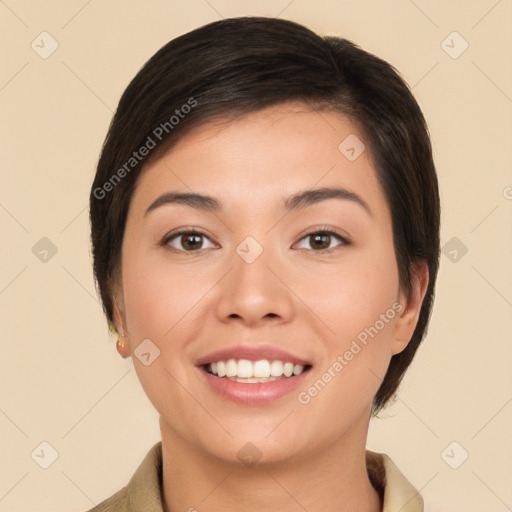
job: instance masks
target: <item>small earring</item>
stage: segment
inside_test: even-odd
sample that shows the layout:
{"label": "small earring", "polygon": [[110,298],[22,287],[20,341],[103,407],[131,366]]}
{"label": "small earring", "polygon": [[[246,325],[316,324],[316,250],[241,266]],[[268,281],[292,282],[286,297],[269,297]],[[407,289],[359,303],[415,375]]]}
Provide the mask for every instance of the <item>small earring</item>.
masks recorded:
{"label": "small earring", "polygon": [[116,346],[117,350],[120,355],[124,358],[126,358],[130,356],[130,350],[129,343],[124,340],[128,337],[126,335],[122,335],[117,339]]}

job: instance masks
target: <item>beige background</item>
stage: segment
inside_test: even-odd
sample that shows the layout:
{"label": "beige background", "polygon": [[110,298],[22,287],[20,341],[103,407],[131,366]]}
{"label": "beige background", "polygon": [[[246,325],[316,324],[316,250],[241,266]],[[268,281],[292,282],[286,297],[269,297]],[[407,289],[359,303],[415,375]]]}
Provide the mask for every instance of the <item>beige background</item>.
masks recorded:
{"label": "beige background", "polygon": [[[0,2],[2,63],[0,68],[1,150],[0,222],[2,227],[0,293],[2,323],[0,361],[0,511],[78,511],[87,509],[124,486],[150,447],[159,439],[157,416],[138,383],[131,361],[123,361],[115,350],[115,340],[109,337],[93,284],[89,249],[88,194],[101,144],[120,95],[142,64],[169,39],[213,20],[245,14],[276,15],[301,22],[320,33],[345,36],[394,64],[410,83],[431,128],[442,198],[442,243],[448,244],[442,257],[437,300],[428,337],[402,387],[399,401],[371,425],[368,448],[388,453],[424,497],[427,511],[502,512],[512,509],[512,386],[511,382],[512,334],[512,214],[512,0],[450,1],[322,1],[284,0],[235,2],[231,0],[150,1],[36,1],[8,0]],[[470,44],[467,50],[454,60],[440,44],[455,30]],[[40,467],[51,451],[38,445],[45,440],[60,455],[47,470]],[[32,40],[39,52],[52,48],[44,30],[58,42],[58,49],[45,60],[31,48]],[[452,35],[446,42],[452,53],[462,50],[463,41]],[[47,241],[38,242],[46,236],[58,250],[53,256]],[[464,450],[470,457],[457,469],[451,469],[463,460]]]}

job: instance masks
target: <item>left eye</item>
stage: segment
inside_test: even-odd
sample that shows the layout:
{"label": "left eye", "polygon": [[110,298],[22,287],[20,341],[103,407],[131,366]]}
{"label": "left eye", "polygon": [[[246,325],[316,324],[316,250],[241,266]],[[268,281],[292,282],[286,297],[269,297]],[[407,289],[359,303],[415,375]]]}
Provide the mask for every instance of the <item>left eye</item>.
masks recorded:
{"label": "left eye", "polygon": [[[174,248],[178,250],[184,250],[187,252],[193,252],[198,250],[208,248],[203,246],[203,239],[210,239],[204,234],[199,232],[191,231],[183,232],[177,233],[169,237],[165,241],[165,245],[170,245]],[[182,242],[178,242],[181,247],[174,246],[172,242],[179,239],[182,238]],[[214,247],[213,243],[210,247]]]}
{"label": "left eye", "polygon": [[[328,252],[334,248],[331,244],[334,238],[339,240],[344,245],[348,244],[348,241],[337,233],[330,231],[319,231],[317,232],[311,233],[302,238],[301,242],[305,240],[310,239],[310,245],[319,250],[315,251],[317,252],[324,251]],[[298,247],[302,249],[308,247]]]}

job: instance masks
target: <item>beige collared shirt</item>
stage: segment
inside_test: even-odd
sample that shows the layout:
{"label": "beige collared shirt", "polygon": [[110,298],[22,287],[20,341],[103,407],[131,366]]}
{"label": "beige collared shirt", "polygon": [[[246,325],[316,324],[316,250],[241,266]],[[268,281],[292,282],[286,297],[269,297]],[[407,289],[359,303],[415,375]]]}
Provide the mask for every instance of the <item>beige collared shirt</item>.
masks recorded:
{"label": "beige collared shirt", "polygon": [[[126,486],[109,498],[87,512],[163,512],[162,497],[162,448],[161,441],[152,447]],[[368,471],[373,485],[382,490],[383,507],[382,512],[424,512],[423,499],[416,489],[411,485],[387,455],[366,450],[366,458]]]}

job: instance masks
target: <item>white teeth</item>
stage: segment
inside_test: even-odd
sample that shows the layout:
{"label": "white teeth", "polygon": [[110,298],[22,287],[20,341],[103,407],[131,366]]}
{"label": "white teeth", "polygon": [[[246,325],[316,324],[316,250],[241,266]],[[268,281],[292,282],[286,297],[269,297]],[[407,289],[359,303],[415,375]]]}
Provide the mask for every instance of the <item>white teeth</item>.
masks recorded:
{"label": "white teeth", "polygon": [[276,360],[271,363],[270,368],[270,375],[273,376],[279,377],[283,375],[284,371],[284,367],[282,362],[278,360]]}
{"label": "white teeth", "polygon": [[243,359],[242,359],[238,361],[236,375],[241,378],[249,378],[253,377],[253,366],[251,361]]}
{"label": "white teeth", "polygon": [[212,363],[210,366],[210,371],[211,369],[212,373],[216,373],[214,371],[213,365],[216,364],[217,368],[217,375],[220,377],[224,377],[226,374],[226,366],[224,362],[222,361],[220,361],[216,363]]}
{"label": "white teeth", "polygon": [[232,377],[237,375],[237,364],[235,360],[231,359],[226,362],[226,376],[228,377]]}
{"label": "white teeth", "polygon": [[263,378],[267,378],[274,374],[271,373],[271,366],[267,360],[261,360],[256,362],[255,362],[253,366],[253,376],[256,377]]}
{"label": "white teeth", "polygon": [[276,380],[278,379],[274,377],[264,378],[248,378],[232,377],[228,379],[231,380],[242,383],[260,383],[271,382]]}
{"label": "white teeth", "polygon": [[302,365],[295,365],[293,369],[293,373],[294,375],[298,375],[302,373],[304,368],[304,366]]}
{"label": "white teeth", "polygon": [[208,364],[208,368],[211,373],[220,377],[225,377],[233,381],[250,383],[265,382],[270,382],[282,378],[299,375],[303,372],[305,367],[302,365],[276,360],[271,361],[267,360],[259,360],[255,362],[245,359],[236,360],[230,359],[226,361],[219,361]]}

